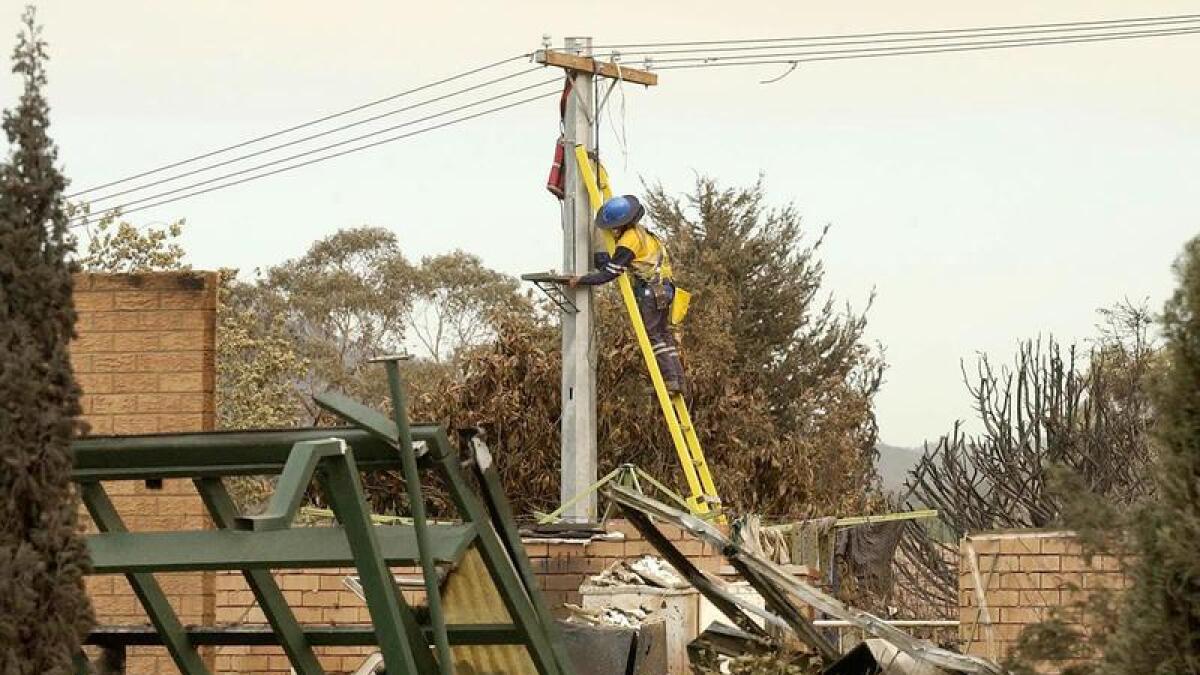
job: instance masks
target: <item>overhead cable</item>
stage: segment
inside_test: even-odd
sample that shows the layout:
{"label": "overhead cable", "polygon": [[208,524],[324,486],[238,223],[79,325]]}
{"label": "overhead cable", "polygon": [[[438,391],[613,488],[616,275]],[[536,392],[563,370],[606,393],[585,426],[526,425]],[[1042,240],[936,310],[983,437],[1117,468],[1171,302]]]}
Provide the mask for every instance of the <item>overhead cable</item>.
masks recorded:
{"label": "overhead cable", "polygon": [[305,122],[176,161],[66,195],[68,199],[171,169],[260,142],[274,138],[357,112],[416,93],[517,61],[528,59],[532,54],[525,53],[505,58],[446,77],[438,80],[342,110]]}
{"label": "overhead cable", "polygon": [[1124,34],[1104,37],[1049,38],[1023,42],[1003,41],[995,43],[984,42],[964,43],[960,46],[917,47],[911,46],[891,48],[844,50],[833,50],[825,52],[804,52],[755,55],[747,57],[728,57],[720,56],[683,59],[663,65],[654,64],[654,70],[691,69],[700,68],[814,62],[959,52],[981,50],[1005,49],[1055,45],[1195,34],[1200,32],[1199,27],[1194,29],[1180,29],[1168,31]]}
{"label": "overhead cable", "polygon": [[[1086,27],[1017,29],[1007,31],[960,35],[909,35],[898,37],[864,37],[860,39],[843,39],[839,36],[816,36],[805,38],[774,39],[757,44],[732,46],[696,46],[688,48],[648,49],[637,49],[624,54],[616,51],[611,52],[614,57],[625,58],[632,54],[639,56],[674,54],[752,51],[797,48],[810,46],[819,47],[910,42],[926,42],[937,43],[948,40],[976,38],[985,39],[1013,36],[1034,36],[1045,33],[1049,37],[1066,34],[1076,36],[1101,35],[1094,31],[1130,29],[1143,30],[1156,27],[1179,27],[1200,26],[1200,14],[1193,17],[1164,19],[1158,21]],[[859,36],[844,36],[855,38]]]}
{"label": "overhead cable", "polygon": [[[76,223],[71,227],[79,227],[97,223],[118,208],[122,215],[182,200],[264,178],[375,147],[409,138],[544,99],[560,95],[559,91],[551,91],[522,99],[410,132],[377,140],[372,142],[294,164],[277,168],[266,172],[211,186],[205,188],[127,209],[123,205],[105,210],[105,214],[93,214],[89,219]],[[252,168],[259,170],[277,162]],[[228,178],[237,174],[229,174],[218,179]],[[188,189],[204,183],[199,183],[182,189]],[[556,78],[554,82],[561,82]]]}
{"label": "overhead cable", "polygon": [[[218,162],[156,180],[90,199],[88,203],[93,204],[170,182],[287,148],[412,110],[445,100],[502,82],[545,69],[539,66],[496,78],[407,106],[395,109],[342,125]],[[389,127],[375,133],[380,133],[392,130],[397,127]],[[356,137],[345,142],[351,142],[362,137]]]}
{"label": "overhead cable", "polygon": [[780,38],[763,38],[696,41],[654,42],[615,44],[594,46],[593,50],[605,49],[648,48],[703,45],[714,45],[763,43],[855,38],[877,38],[912,35],[934,35],[996,31],[1005,31],[1030,28],[1047,28],[1097,26],[1112,24],[1151,22],[1174,20],[1200,19],[1200,14],[1185,14],[1119,19],[1033,24],[1020,24],[995,26],[937,29],[893,31]]}

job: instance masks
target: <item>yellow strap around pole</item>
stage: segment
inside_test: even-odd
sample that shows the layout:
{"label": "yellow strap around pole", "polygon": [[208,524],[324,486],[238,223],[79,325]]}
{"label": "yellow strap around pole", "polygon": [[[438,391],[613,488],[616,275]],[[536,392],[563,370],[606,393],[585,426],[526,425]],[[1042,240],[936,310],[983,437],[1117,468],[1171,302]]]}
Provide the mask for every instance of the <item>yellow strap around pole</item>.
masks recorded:
{"label": "yellow strap around pole", "polygon": [[[706,515],[712,511],[712,503],[719,504],[703,455],[687,415],[686,405],[680,395],[678,404],[673,403],[664,383],[639,311],[628,274],[622,274],[617,280],[620,291],[659,403],[685,476],[690,496],[688,503],[695,514]],[[588,192],[593,211],[598,210],[606,197],[612,196],[606,171],[601,164],[599,171],[604,193],[597,183],[597,177],[583,145],[576,145],[575,153],[581,177]],[[610,254],[615,253],[615,240],[611,232],[603,232],[605,246]],[[688,419],[686,432],[677,412],[680,408],[683,412],[683,419]]]}

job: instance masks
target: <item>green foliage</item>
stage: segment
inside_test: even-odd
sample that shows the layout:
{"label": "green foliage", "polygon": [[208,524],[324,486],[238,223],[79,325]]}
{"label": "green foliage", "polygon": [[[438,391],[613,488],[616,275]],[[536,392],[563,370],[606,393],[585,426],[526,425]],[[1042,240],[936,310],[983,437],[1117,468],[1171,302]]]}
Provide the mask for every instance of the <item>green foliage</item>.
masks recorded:
{"label": "green foliage", "polygon": [[[177,240],[181,236],[184,223],[182,219],[172,223],[165,228],[147,227],[144,232],[128,222],[119,219],[119,212],[109,212],[97,223],[95,231],[89,231],[88,254],[79,261],[82,267],[91,272],[128,273],[158,270],[171,270],[190,269],[184,261],[185,251]],[[73,208],[73,217],[86,218],[91,211],[87,205]]]}
{"label": "green foliage", "polygon": [[412,305],[413,268],[401,253],[395,235],[382,228],[361,228],[341,231],[313,244],[304,256],[267,269],[247,299],[257,316],[281,322],[295,342],[298,355],[310,365],[299,387],[308,425],[320,418],[320,412],[311,402],[311,396],[327,389],[338,389],[350,395],[373,400],[383,400],[385,390],[377,366],[369,366],[368,359],[381,355],[403,351],[404,320]]}
{"label": "green foliage", "polygon": [[455,250],[451,253],[424,258],[412,275],[413,302],[406,321],[412,336],[421,344],[427,357],[438,363],[452,357],[460,348],[479,344],[495,335],[491,328],[497,314],[529,311],[531,306],[527,297],[520,295],[518,282],[513,278],[485,267],[478,256]]}
{"label": "green foliage", "polygon": [[66,260],[71,248],[62,197],[65,181],[55,166],[57,151],[47,134],[49,106],[44,96],[46,50],[32,7],[27,10],[13,59],[13,71],[24,81],[18,107],[4,112],[3,128],[12,148],[7,162],[0,165],[0,403],[0,454],[5,459],[0,474],[0,636],[0,671],[7,675],[64,674],[72,672],[72,657],[94,621],[82,579],[90,564],[84,543],[76,532],[79,503],[70,484],[71,459],[69,446],[81,408],[68,354],[76,317],[72,301],[72,267]]}
{"label": "green foliage", "polygon": [[217,377],[221,385],[217,390],[218,427],[223,428],[260,429],[292,426],[296,422],[300,407],[294,383],[303,377],[308,370],[309,363],[297,353],[294,338],[278,315],[260,315],[250,300],[254,291],[252,285],[237,281],[234,270],[223,270],[217,333]]}
{"label": "green foliage", "polygon": [[1155,424],[1157,459],[1154,475],[1155,496],[1133,519],[1132,545],[1135,556],[1129,569],[1134,586],[1126,592],[1120,625],[1108,648],[1102,673],[1134,673],[1177,674],[1200,673],[1200,532],[1200,336],[1200,237],[1189,242],[1175,267],[1180,286],[1166,305],[1162,318],[1166,365],[1153,390],[1157,418]]}

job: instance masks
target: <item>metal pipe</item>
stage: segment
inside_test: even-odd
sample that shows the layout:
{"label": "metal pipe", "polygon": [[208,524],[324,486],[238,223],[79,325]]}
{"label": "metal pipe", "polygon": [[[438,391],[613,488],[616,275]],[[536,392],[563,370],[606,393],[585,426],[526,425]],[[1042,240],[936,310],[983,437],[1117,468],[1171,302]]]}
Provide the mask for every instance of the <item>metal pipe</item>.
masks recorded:
{"label": "metal pipe", "polygon": [[453,659],[450,649],[441,601],[439,584],[440,580],[431,552],[429,525],[427,521],[419,471],[410,433],[406,405],[406,397],[399,369],[399,362],[407,357],[388,357],[382,360],[386,370],[396,427],[402,471],[404,475],[418,548],[419,557],[425,583],[426,600],[437,656],[438,671],[443,675],[452,675],[454,671]]}

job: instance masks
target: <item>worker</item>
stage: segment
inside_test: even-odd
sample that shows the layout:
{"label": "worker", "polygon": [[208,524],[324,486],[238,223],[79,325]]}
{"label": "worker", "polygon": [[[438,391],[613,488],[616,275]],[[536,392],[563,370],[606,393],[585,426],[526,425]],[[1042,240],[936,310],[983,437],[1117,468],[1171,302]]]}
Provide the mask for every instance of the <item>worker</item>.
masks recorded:
{"label": "worker", "polygon": [[617,242],[613,255],[598,254],[596,262],[599,269],[583,276],[572,276],[567,283],[571,287],[600,285],[616,279],[627,270],[632,272],[634,293],[643,322],[667,390],[673,393],[685,393],[685,378],[676,340],[670,328],[671,305],[676,293],[672,272],[665,245],[658,237],[641,224],[646,209],[634,195],[624,195],[608,199],[596,213],[596,227],[612,231]]}

